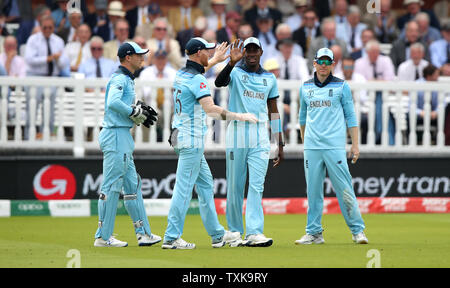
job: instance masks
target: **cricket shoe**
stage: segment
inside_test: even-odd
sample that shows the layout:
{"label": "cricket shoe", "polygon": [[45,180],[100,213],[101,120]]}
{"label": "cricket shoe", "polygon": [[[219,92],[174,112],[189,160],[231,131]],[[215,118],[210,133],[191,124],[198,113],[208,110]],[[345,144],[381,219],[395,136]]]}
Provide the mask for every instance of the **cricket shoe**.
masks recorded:
{"label": "cricket shoe", "polygon": [[272,245],[273,241],[273,239],[271,238],[267,238],[265,235],[261,234],[252,234],[246,236],[245,241],[247,241],[245,244],[245,246],[252,247],[268,247]]}
{"label": "cricket shoe", "polygon": [[195,248],[195,244],[193,243],[189,243],[182,239],[183,238],[178,238],[178,239],[171,241],[164,242],[162,245],[162,249],[182,249],[186,250],[189,249],[193,249]]}
{"label": "cricket shoe", "polygon": [[150,246],[160,242],[162,238],[160,236],[153,234],[150,235],[137,233],[136,235],[138,242],[138,246]]}
{"label": "cricket shoe", "polygon": [[352,239],[355,243],[360,244],[368,244],[369,242],[367,238],[364,233],[365,232],[361,232],[357,234],[354,234],[352,235]]}
{"label": "cricket shoe", "polygon": [[97,247],[127,247],[129,243],[125,242],[124,242],[114,238],[112,235],[107,241],[106,241],[101,238],[97,238],[94,243],[94,246]]}
{"label": "cricket shoe", "polygon": [[313,235],[309,234],[304,235],[301,239],[295,241],[295,244],[298,245],[320,244],[322,244],[325,242],[322,233],[318,233]]}
{"label": "cricket shoe", "polygon": [[215,240],[213,240],[212,245],[213,248],[219,248],[225,246],[226,244],[230,244],[240,240],[241,241],[242,241],[240,232],[237,232],[225,231],[224,235],[220,238]]}

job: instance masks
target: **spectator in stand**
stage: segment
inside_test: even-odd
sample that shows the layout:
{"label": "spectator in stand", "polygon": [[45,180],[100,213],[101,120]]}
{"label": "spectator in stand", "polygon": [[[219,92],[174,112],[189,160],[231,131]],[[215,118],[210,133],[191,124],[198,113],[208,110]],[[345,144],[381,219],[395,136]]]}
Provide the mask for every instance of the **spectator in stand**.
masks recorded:
{"label": "spectator in stand", "polygon": [[423,12],[421,12],[416,15],[415,20],[418,24],[419,28],[419,33],[421,40],[423,40],[427,46],[428,46],[433,42],[442,38],[440,32],[437,28],[433,27],[430,26],[430,22],[428,13]]}
{"label": "spectator in stand", "polygon": [[228,4],[228,0],[211,0],[211,6],[213,13],[207,17],[208,27],[208,29],[211,29],[215,31],[219,30],[225,27],[226,23],[226,5]]}
{"label": "spectator in stand", "polygon": [[[306,81],[310,78],[306,60],[302,57],[294,53],[294,45],[296,44],[291,38],[288,38],[277,41],[277,50],[279,50],[278,56],[276,58],[279,64],[280,68],[280,79],[301,81],[302,82]],[[289,135],[288,126],[290,122],[290,111],[291,95],[289,90],[284,91],[283,103],[285,107],[284,110],[283,131],[286,133],[286,136]]]}
{"label": "spectator in stand", "polygon": [[347,15],[348,17],[348,4],[347,0],[335,0],[334,7],[334,18],[335,22],[337,25],[342,24],[348,24]]}
{"label": "spectator in stand", "polygon": [[250,24],[242,24],[239,26],[238,33],[238,38],[242,41],[244,41],[248,38],[253,36],[253,30]]}
{"label": "spectator in stand", "polygon": [[433,11],[441,23],[447,20],[448,20],[450,13],[450,2],[447,0],[442,0],[435,2],[433,6]]}
{"label": "spectator in stand", "polygon": [[332,71],[332,74],[342,74],[342,60],[343,56],[341,47],[338,45],[334,45],[329,48],[333,53],[334,57],[334,63],[335,63],[334,67]]}
{"label": "spectator in stand", "polygon": [[358,6],[354,5],[350,5],[348,9],[347,22],[337,24],[336,33],[336,37],[341,39],[345,41],[347,45],[347,50],[351,53],[358,51],[362,49],[363,45],[361,38],[361,34],[363,30],[368,26],[360,21],[361,17],[361,12]]}
{"label": "spectator in stand", "polygon": [[272,21],[272,28],[274,32],[278,24],[282,23],[282,16],[281,12],[277,9],[269,7],[269,0],[254,0],[255,5],[250,9],[244,12],[244,17],[245,21],[251,25],[255,35],[258,35],[259,31],[257,20],[261,18],[270,18]]}
{"label": "spectator in stand", "polygon": [[263,65],[263,69],[269,72],[274,74],[277,79],[279,79],[281,71],[280,72],[280,68],[279,61],[275,58],[270,58],[265,61]]}
{"label": "spectator in stand", "polygon": [[175,35],[181,31],[190,29],[194,28],[197,18],[203,16],[203,12],[199,8],[193,7],[193,0],[178,0],[180,6],[174,7],[169,9],[167,18],[172,27],[174,31]]}
{"label": "spectator in stand", "polygon": [[430,25],[440,30],[440,26],[439,21],[436,16],[432,10],[425,10],[421,9],[421,5],[422,7],[424,3],[422,0],[405,0],[403,1],[403,5],[405,8],[407,13],[401,16],[397,19],[397,26],[400,31],[404,28],[407,23],[414,19],[417,14],[422,11],[428,14],[430,18]]}
{"label": "spectator in stand", "polygon": [[259,31],[256,37],[258,38],[262,46],[263,52],[260,60],[263,64],[265,60],[272,57],[277,53],[276,48],[276,44],[277,40],[274,34],[273,29],[273,22],[272,18],[270,18],[268,14],[264,15],[258,15],[257,23],[258,31]]}
{"label": "spectator in stand", "polygon": [[[25,60],[28,66],[27,76],[51,76],[56,77],[60,75],[62,70],[69,70],[70,63],[68,58],[64,52],[64,41],[58,36],[54,34],[55,26],[53,18],[48,16],[45,16],[41,18],[40,26],[42,31],[30,36],[27,42],[25,52]],[[50,119],[49,126],[51,134],[54,134],[54,113],[55,105],[56,89],[54,86],[51,90],[50,101]],[[39,87],[36,91],[36,112],[40,104],[43,103],[43,87]],[[24,133],[27,140],[29,136],[29,115],[28,115]],[[30,96],[29,89],[26,89],[27,100],[26,103],[26,111],[30,112],[29,102]],[[43,123],[42,123],[36,138],[41,138],[43,130]],[[42,104],[42,115],[44,115],[44,108]]]}
{"label": "spectator in stand", "polygon": [[240,27],[240,23],[242,18],[240,14],[234,11],[231,11],[226,14],[226,26],[216,31],[216,38],[218,43],[226,42],[230,44],[231,43],[232,43],[237,39],[238,31]]}
{"label": "spectator in stand", "polygon": [[[169,65],[168,53],[163,50],[159,50],[154,53],[153,58],[153,65],[146,68],[141,72],[139,78],[144,81],[157,81],[161,80],[166,81],[173,81],[175,78],[177,70],[176,70]],[[144,102],[150,104],[152,99],[150,98],[155,97],[156,102],[158,110],[162,112],[165,97],[164,94],[164,88],[158,88],[156,91],[156,95],[151,95],[152,91],[151,87],[147,85],[143,85],[143,92]],[[164,123],[163,113],[159,113],[156,129],[157,127],[157,141],[162,143],[162,134],[163,128],[161,124]],[[144,141],[148,141],[148,133],[144,133]]]}
{"label": "spectator in stand", "polygon": [[[118,1],[113,1],[109,3],[107,14],[108,16],[108,20],[104,25],[102,31],[105,34],[96,34],[103,38],[105,42],[105,44],[109,41],[111,41],[115,39],[115,23],[119,20],[124,20],[125,18],[126,12],[123,11],[123,6],[122,2]],[[108,38],[104,37],[104,36],[108,35]]]}
{"label": "spectator in stand", "polygon": [[[366,145],[367,141],[367,133],[368,127],[367,123],[368,117],[368,113],[369,109],[368,105],[367,90],[360,90],[359,93],[353,93],[354,103],[359,102],[360,106],[359,107],[360,115],[359,124],[361,131],[361,143]],[[334,76],[345,80],[349,82],[359,83],[363,83],[367,82],[364,76],[358,73],[354,72],[354,65],[355,61],[352,57],[347,57],[342,59],[342,73],[335,73]]]}
{"label": "spectator in stand", "polygon": [[194,24],[194,27],[189,29],[178,32],[176,39],[179,43],[180,45],[180,51],[184,58],[185,54],[185,48],[188,41],[192,38],[197,37],[201,37],[201,36],[205,30],[206,32],[207,24],[207,19],[203,16],[199,16],[196,20]]}
{"label": "spectator in stand", "polygon": [[[420,83],[427,82],[437,82],[440,75],[439,70],[435,65],[430,64],[423,69],[423,77],[415,81]],[[420,91],[417,93],[416,122],[416,128],[418,128],[424,124],[425,112],[424,110],[425,98],[424,92]],[[437,126],[438,110],[437,112],[438,104],[438,94],[436,91],[432,91],[431,94],[430,104],[431,104],[430,122],[430,126],[434,128],[434,132],[437,128]],[[423,129],[420,129],[417,134],[417,138],[418,144],[422,143]],[[433,142],[436,142],[436,133],[432,133],[432,138]],[[409,135],[409,128],[410,126],[408,122],[408,135]],[[406,118],[409,122],[409,117]]]}
{"label": "spectator in stand", "polygon": [[308,5],[307,0],[294,0],[295,12],[295,13],[287,18],[285,22],[290,27],[291,31],[294,31],[300,28],[304,22],[304,12],[308,9]]}
{"label": "spectator in stand", "polygon": [[116,21],[114,25],[114,31],[115,39],[109,41],[104,44],[104,57],[116,61],[118,60],[117,55],[118,48],[124,43],[124,42],[129,41],[129,26],[127,20],[126,20],[122,18]]}
{"label": "spectator in stand", "polygon": [[[284,23],[282,23],[276,28],[275,35],[277,42],[285,39],[289,39],[292,40],[292,31],[288,25]],[[293,53],[296,55],[303,57],[304,55],[303,51],[300,45],[294,42],[293,43]]]}
{"label": "spectator in stand", "polygon": [[430,59],[428,51],[428,47],[425,42],[420,39],[419,31],[419,27],[416,21],[411,21],[406,24],[405,29],[405,38],[400,38],[394,42],[390,52],[390,56],[395,67],[397,69],[400,64],[410,58],[410,46],[415,43],[422,43],[426,49],[425,59]]}
{"label": "spectator in stand", "polygon": [[[147,40],[151,38],[152,38],[153,30],[154,23],[155,19],[162,17],[162,12],[159,5],[156,3],[150,3],[148,7],[148,20],[144,23],[141,24],[136,27],[135,34],[137,36],[141,36]],[[169,36],[173,37],[173,34]]]}
{"label": "spectator in stand", "polygon": [[54,0],[57,4],[58,8],[52,11],[51,14],[55,22],[55,30],[56,34],[59,34],[62,29],[65,28],[69,28],[70,26],[67,8],[67,4],[70,0]]}
{"label": "spectator in stand", "polygon": [[95,12],[86,16],[85,23],[89,25],[91,29],[93,35],[100,36],[104,41],[108,41],[112,39],[113,35],[110,35],[110,24],[112,27],[112,22],[111,25],[107,12],[108,4],[108,0],[95,0],[94,2]]}
{"label": "spectator in stand", "polygon": [[336,23],[333,18],[326,18],[322,21],[321,30],[321,36],[317,37],[312,41],[307,54],[308,62],[308,67],[313,67],[313,62],[316,52],[321,48],[325,47],[329,48],[335,44],[340,46],[343,52],[343,56],[345,57],[348,55],[345,41],[336,37]]}
{"label": "spectator in stand", "polygon": [[176,70],[180,69],[183,64],[182,56],[180,50],[180,46],[178,42],[174,39],[169,36],[172,33],[171,28],[166,18],[159,18],[154,20],[154,24],[153,37],[147,40],[147,46],[150,51],[151,55],[159,51],[165,51],[167,57],[171,66]]}
{"label": "spectator in stand", "polygon": [[[365,48],[367,55],[356,60],[354,72],[358,73],[364,76],[367,81],[391,81],[395,80],[395,69],[390,57],[386,56],[380,54],[379,42],[375,40],[372,40],[367,43]],[[375,107],[375,138],[376,144],[381,144],[382,120],[382,91],[376,91]],[[391,132],[395,133],[392,115],[390,115],[389,125],[390,137],[390,145],[395,141]]]}
{"label": "spectator in stand", "polygon": [[439,69],[441,70],[441,74],[445,76],[450,76],[450,75],[447,71],[450,66],[450,20],[449,20],[443,24],[441,33],[443,38],[434,42],[430,45],[429,50],[431,57],[431,63]]}
{"label": "spectator in stand", "polygon": [[74,8],[69,14],[68,19],[69,23],[69,27],[64,27],[59,30],[56,34],[64,40],[65,44],[72,42],[78,41],[77,36],[77,30],[80,26],[82,22],[82,15],[81,10],[77,9]]}
{"label": "spectator in stand", "polygon": [[103,47],[104,43],[103,39],[99,36],[93,36],[89,43],[90,43],[90,51],[91,57],[83,61],[82,62],[79,67],[78,72],[84,74],[85,78],[109,78],[117,69],[120,63],[107,58],[103,58]]}
{"label": "spectator in stand", "polygon": [[424,59],[425,53],[425,47],[420,43],[418,42],[411,45],[410,50],[410,59],[407,60],[399,65],[397,76],[399,81],[415,81],[423,77],[423,69],[429,65],[428,61]]}
{"label": "spectator in stand", "polygon": [[51,18],[51,10],[46,6],[41,4],[37,6],[34,10],[34,14],[35,18],[33,21],[21,21],[19,28],[16,33],[17,37],[18,44],[19,48],[21,45],[26,43],[29,37],[32,33],[33,29],[40,26],[40,20],[45,16],[50,16]]}
{"label": "spectator in stand", "polygon": [[90,46],[89,40],[91,37],[91,32],[89,27],[87,24],[83,24],[78,27],[76,32],[76,36],[78,40],[66,44],[65,49],[65,54],[69,57],[70,63],[70,71],[74,72],[78,71],[79,66],[81,62],[91,57]]}
{"label": "spectator in stand", "polygon": [[132,38],[134,37],[136,28],[137,26],[147,24],[149,20],[148,16],[149,12],[149,8],[150,0],[135,0],[136,6],[132,9],[128,10],[125,17],[129,24],[130,28],[129,37]]}
{"label": "spectator in stand", "polygon": [[375,35],[374,31],[368,28],[366,29],[364,29],[361,33],[361,39],[362,45],[363,45],[361,49],[350,54],[350,57],[356,60],[366,55],[365,47],[368,42],[375,39]]}
{"label": "spectator in stand", "polygon": [[300,45],[304,54],[306,55],[312,40],[321,35],[320,23],[318,21],[318,17],[316,12],[313,8],[308,8],[303,15],[303,25],[293,32],[293,38],[296,43]]}
{"label": "spectator in stand", "polygon": [[370,29],[374,31],[377,38],[380,43],[391,43],[395,41],[399,33],[396,24],[396,15],[391,6],[391,0],[380,0],[380,13],[366,13],[363,17],[363,22],[367,23]]}
{"label": "spectator in stand", "polygon": [[0,54],[0,65],[4,67],[8,76],[15,77],[26,77],[27,66],[25,61],[23,57],[17,55],[17,47],[18,49],[17,39],[11,35],[6,37],[3,44],[4,52]]}

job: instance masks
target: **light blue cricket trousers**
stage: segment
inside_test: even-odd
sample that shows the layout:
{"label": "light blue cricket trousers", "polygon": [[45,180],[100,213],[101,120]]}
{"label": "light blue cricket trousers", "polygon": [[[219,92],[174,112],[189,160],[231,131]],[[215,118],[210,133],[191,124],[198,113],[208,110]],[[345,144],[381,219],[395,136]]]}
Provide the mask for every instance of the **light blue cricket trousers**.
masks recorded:
{"label": "light blue cricket trousers", "polygon": [[208,164],[203,154],[204,148],[176,148],[175,151],[179,157],[177,166],[176,179],[168,216],[168,225],[164,237],[164,242],[172,241],[181,237],[183,230],[186,216],[192,196],[192,192],[195,185],[199,201],[199,210],[202,221],[207,233],[211,236],[213,240],[219,239],[224,235],[225,231],[224,227],[219,223],[215,206],[214,197],[214,184],[212,175]]}
{"label": "light blue cricket trousers", "polygon": [[308,149],[304,151],[304,167],[307,186],[307,196],[308,204],[306,233],[313,235],[323,231],[321,222],[323,212],[324,192],[323,190],[325,177],[327,172],[337,196],[338,202],[346,223],[353,234],[357,234],[363,231],[365,227],[359,208],[354,191],[351,177],[347,163],[346,150],[318,150]]}
{"label": "light blue cricket trousers", "polygon": [[[262,124],[257,133],[252,134],[247,123],[242,123],[230,122],[227,132],[226,166],[227,188],[227,194],[226,217],[229,230],[233,232],[237,231],[244,235],[243,214],[243,204],[248,171],[248,189],[245,216],[246,227],[245,231],[245,235],[262,234],[264,227],[264,216],[262,204],[262,199],[264,188],[264,184],[269,162],[270,144],[265,126]],[[261,145],[261,143],[267,143],[267,145]]]}

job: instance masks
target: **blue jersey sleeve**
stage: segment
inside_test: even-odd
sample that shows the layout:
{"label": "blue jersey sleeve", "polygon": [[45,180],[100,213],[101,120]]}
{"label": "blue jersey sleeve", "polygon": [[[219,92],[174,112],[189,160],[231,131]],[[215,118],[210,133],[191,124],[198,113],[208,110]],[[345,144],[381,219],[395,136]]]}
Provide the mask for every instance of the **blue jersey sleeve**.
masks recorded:
{"label": "blue jersey sleeve", "polygon": [[196,100],[198,100],[204,97],[211,96],[211,92],[206,78],[203,75],[199,74],[192,79],[193,80],[190,86],[191,91],[194,95]]}
{"label": "blue jersey sleeve", "polygon": [[299,92],[300,105],[299,114],[299,122],[301,126],[306,125],[307,109],[306,102],[304,101],[303,90],[303,86],[301,86]]}
{"label": "blue jersey sleeve", "polygon": [[278,87],[277,85],[277,81],[274,75],[272,75],[272,81],[273,83],[272,88],[269,93],[268,98],[269,99],[274,99],[279,97]]}
{"label": "blue jersey sleeve", "polygon": [[125,77],[118,76],[111,79],[110,86],[108,92],[107,99],[107,103],[106,105],[108,109],[111,109],[116,112],[123,115],[128,116],[131,114],[133,109],[122,101],[122,97],[125,89],[126,81]]}
{"label": "blue jersey sleeve", "polygon": [[348,128],[352,127],[356,127],[358,126],[356,117],[352,95],[352,93],[349,86],[348,86],[347,82],[344,82],[342,92],[341,102],[343,109],[345,119],[347,123]]}

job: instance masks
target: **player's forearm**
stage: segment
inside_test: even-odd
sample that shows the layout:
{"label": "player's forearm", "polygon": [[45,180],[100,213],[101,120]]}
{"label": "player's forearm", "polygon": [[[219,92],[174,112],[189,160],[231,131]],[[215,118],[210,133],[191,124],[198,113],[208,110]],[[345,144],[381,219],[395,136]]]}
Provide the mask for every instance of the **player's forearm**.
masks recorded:
{"label": "player's forearm", "polygon": [[233,66],[228,63],[222,71],[220,72],[215,81],[215,86],[218,87],[224,87],[228,85],[230,81],[230,74],[234,66],[233,64]]}
{"label": "player's forearm", "polygon": [[306,125],[301,125],[300,128],[302,143],[304,143],[304,141],[305,129]]}
{"label": "player's forearm", "polygon": [[358,127],[357,126],[348,128],[349,130],[349,131],[353,147],[354,146],[358,146],[359,142],[358,135]]}

